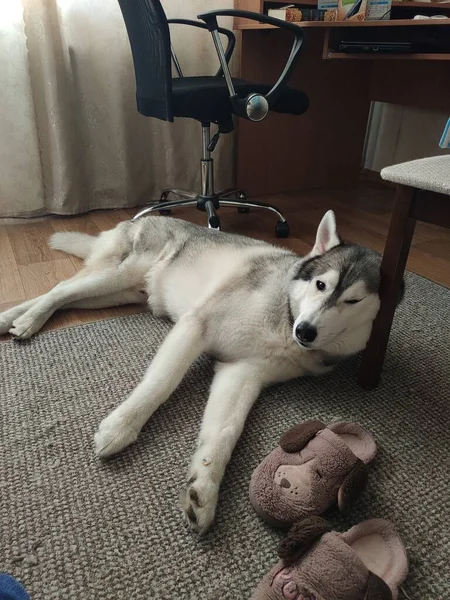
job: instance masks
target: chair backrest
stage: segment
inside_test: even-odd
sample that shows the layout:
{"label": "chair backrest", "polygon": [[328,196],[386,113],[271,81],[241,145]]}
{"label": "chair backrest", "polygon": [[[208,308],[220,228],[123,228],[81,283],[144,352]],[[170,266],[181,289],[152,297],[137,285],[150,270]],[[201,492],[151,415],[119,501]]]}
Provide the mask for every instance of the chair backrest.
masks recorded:
{"label": "chair backrest", "polygon": [[159,0],[118,0],[126,26],[132,52],[136,81],[136,94],[138,111],[145,116],[152,116],[169,121],[173,121],[172,90],[171,57],[170,34],[166,16]]}

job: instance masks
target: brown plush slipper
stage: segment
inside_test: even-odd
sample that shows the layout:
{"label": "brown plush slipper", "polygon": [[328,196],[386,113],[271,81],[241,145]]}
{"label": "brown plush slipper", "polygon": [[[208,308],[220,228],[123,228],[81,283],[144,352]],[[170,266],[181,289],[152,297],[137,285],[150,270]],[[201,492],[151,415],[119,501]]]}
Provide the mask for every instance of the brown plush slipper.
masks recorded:
{"label": "brown plush slipper", "polygon": [[288,535],[280,544],[278,552],[281,560],[262,580],[252,596],[252,600],[396,600],[398,596],[398,588],[406,577],[408,568],[406,552],[402,542],[390,522],[380,519],[374,519],[358,524],[345,533],[330,532],[330,526],[320,517],[310,517],[293,526]]}
{"label": "brown plush slipper", "polygon": [[287,526],[308,516],[321,514],[332,504],[337,501],[340,510],[346,509],[360,494],[367,482],[367,465],[376,455],[376,446],[372,437],[357,424],[346,422],[333,423],[327,426],[319,421],[309,421],[294,427],[282,436],[279,446],[255,469],[250,482],[250,500],[257,513],[266,521],[275,526]]}

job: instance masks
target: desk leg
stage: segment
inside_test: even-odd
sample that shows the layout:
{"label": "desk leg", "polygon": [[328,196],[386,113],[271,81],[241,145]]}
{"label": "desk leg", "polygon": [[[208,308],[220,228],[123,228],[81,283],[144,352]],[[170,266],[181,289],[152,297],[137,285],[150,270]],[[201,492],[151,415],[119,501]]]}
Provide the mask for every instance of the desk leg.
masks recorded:
{"label": "desk leg", "polygon": [[398,186],[396,198],[381,266],[381,275],[380,296],[381,304],[379,312],[373,326],[371,336],[363,355],[358,380],[362,387],[369,390],[375,388],[379,381],[397,302],[401,292],[401,286],[415,226],[416,220],[410,216],[416,189],[405,186]]}

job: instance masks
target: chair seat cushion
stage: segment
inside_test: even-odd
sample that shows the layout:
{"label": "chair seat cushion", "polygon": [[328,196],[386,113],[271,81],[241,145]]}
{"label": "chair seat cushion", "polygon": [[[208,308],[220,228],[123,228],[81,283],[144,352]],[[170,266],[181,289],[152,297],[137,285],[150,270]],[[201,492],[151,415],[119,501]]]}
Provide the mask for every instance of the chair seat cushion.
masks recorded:
{"label": "chair seat cushion", "polygon": [[[192,118],[204,122],[218,122],[227,120],[235,113],[229,99],[229,94],[224,77],[203,76],[205,77],[190,77],[176,78],[172,79],[173,89],[174,116]],[[299,115],[307,110],[309,103],[307,95],[301,91],[287,87],[283,91],[272,108],[275,112]],[[234,86],[238,96],[244,98],[252,92],[265,94],[269,92],[272,86],[264,84],[256,84],[239,79],[233,79]]]}
{"label": "chair seat cushion", "polygon": [[450,155],[444,155],[406,162],[384,168],[381,172],[382,178],[386,180],[416,188],[439,193],[450,195]]}

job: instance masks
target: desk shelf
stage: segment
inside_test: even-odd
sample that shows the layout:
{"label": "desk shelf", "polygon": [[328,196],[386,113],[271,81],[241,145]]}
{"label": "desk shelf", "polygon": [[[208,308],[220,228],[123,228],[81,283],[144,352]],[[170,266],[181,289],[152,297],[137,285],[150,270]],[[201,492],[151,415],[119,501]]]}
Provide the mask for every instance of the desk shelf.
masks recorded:
{"label": "desk shelf", "polygon": [[[407,9],[416,10],[419,8],[438,9],[443,9],[445,12],[450,11],[450,2],[438,2],[436,1],[432,2],[392,1],[392,8],[403,8]],[[273,4],[279,4],[283,6],[293,3],[306,6],[317,7],[317,0],[293,0],[291,3],[287,0],[268,0],[268,3]]]}
{"label": "desk shelf", "polygon": [[[416,9],[420,8],[437,9],[443,9],[445,12],[450,11],[450,2],[419,2],[403,1],[405,2],[397,1],[392,1],[392,8]],[[310,1],[315,3],[315,0],[308,0],[308,4]]]}
{"label": "desk shelf", "polygon": [[393,54],[353,54],[328,51],[326,59],[335,59],[358,60],[422,60],[445,61],[450,61],[450,54],[429,53]]}
{"label": "desk shelf", "polygon": [[[323,30],[323,47],[322,58],[334,60],[373,61],[392,61],[399,60],[403,62],[410,61],[450,61],[450,23],[445,27],[430,25],[430,21],[413,21],[422,25],[405,26],[399,25],[397,20],[386,22],[397,25],[393,31],[391,24],[383,28],[381,20],[375,27],[369,28],[372,22],[364,22],[368,24],[359,29],[340,27],[331,27]],[[392,41],[412,43],[416,51],[408,53],[348,53],[339,51],[339,45],[343,40],[350,42],[361,42],[368,41],[374,43],[388,43]]]}
{"label": "desk shelf", "polygon": [[[317,22],[307,21],[298,23],[299,27],[312,30],[310,36],[314,31],[318,34],[322,31],[323,39],[322,58],[328,60],[387,61],[397,60],[406,61],[450,61],[450,20],[438,19],[423,20],[397,19],[398,20],[350,22],[343,21],[331,22]],[[432,39],[440,40],[438,47],[441,52],[422,52],[406,54],[349,54],[336,51],[340,39],[354,40],[365,39],[372,41],[389,41],[393,38],[397,41],[413,41],[417,43],[426,41],[432,33]],[[280,30],[275,26],[245,21],[238,24],[239,28],[245,31],[261,31]],[[396,31],[391,31],[393,27]]]}
{"label": "desk shelf", "polygon": [[[438,19],[412,20],[414,19],[399,19],[395,20],[377,21],[376,20],[357,22],[337,21],[331,22],[315,21],[307,21],[296,23],[295,24],[303,28],[333,28],[376,27],[401,27],[446,26],[450,28],[450,20]],[[238,24],[235,29],[244,30],[268,30],[279,29],[275,26],[247,21]]]}

